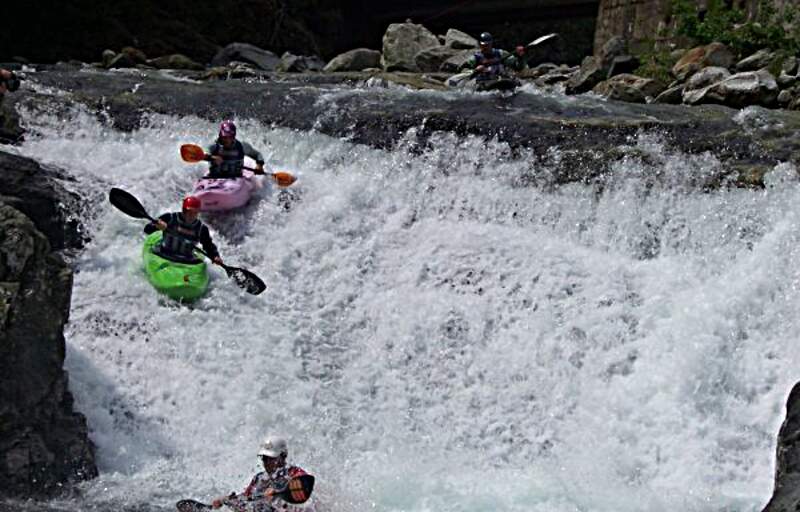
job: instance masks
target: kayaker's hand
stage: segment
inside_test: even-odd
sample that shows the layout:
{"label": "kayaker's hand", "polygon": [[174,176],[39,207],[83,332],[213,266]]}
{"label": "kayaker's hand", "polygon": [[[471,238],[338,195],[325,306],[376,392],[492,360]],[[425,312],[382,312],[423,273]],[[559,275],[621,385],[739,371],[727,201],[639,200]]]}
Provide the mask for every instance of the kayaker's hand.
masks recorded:
{"label": "kayaker's hand", "polygon": [[264,165],[263,163],[259,163],[258,165],[257,163],[255,170],[255,174],[260,175],[261,175],[265,174],[264,169]]}
{"label": "kayaker's hand", "polygon": [[483,65],[478,65],[475,69],[475,71],[482,73],[486,72],[486,67]]}
{"label": "kayaker's hand", "polygon": [[223,264],[223,261],[220,256],[217,256],[212,259],[212,260],[214,264],[221,265]]}
{"label": "kayaker's hand", "polygon": [[219,155],[211,155],[211,161],[215,162],[214,163],[219,165],[223,163],[223,157]]}
{"label": "kayaker's hand", "polygon": [[156,223],[156,228],[162,231],[163,231],[167,229],[167,223],[164,221],[159,219]]}
{"label": "kayaker's hand", "polygon": [[216,509],[221,507],[223,503],[222,504],[222,499],[216,498],[218,499],[214,499],[211,504],[212,508]]}
{"label": "kayaker's hand", "polygon": [[517,46],[515,50],[515,51],[518,56],[522,56],[525,54],[526,48],[523,46]]}

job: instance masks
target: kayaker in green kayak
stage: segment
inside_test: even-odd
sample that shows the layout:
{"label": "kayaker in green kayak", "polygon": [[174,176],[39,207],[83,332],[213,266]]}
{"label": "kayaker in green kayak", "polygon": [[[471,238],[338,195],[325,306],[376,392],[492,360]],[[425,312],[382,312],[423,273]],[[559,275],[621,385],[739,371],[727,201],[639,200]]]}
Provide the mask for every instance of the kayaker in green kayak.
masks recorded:
{"label": "kayaker in green kayak", "polygon": [[199,262],[193,252],[196,244],[201,243],[203,249],[215,264],[221,265],[223,262],[206,226],[200,221],[199,216],[202,201],[196,197],[187,195],[182,204],[182,211],[162,214],[157,221],[148,223],[143,229],[147,235],[159,230],[163,231],[163,237],[160,243],[155,247],[153,252],[166,259],[181,263],[194,263]]}
{"label": "kayaker in green kayak", "polygon": [[264,175],[264,159],[261,153],[253,148],[250,144],[236,139],[236,127],[232,120],[226,120],[221,123],[217,140],[208,147],[206,160],[210,162],[209,174],[205,178],[214,179],[241,178],[245,155],[256,161],[255,174]]}

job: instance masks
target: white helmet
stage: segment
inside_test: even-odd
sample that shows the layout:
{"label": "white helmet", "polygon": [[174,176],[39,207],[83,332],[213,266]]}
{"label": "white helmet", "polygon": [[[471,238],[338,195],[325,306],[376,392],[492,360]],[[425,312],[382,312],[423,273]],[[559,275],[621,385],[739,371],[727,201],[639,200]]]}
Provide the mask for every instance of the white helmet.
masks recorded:
{"label": "white helmet", "polygon": [[259,456],[265,456],[275,458],[281,456],[286,457],[288,454],[288,446],[287,441],[283,438],[275,436],[270,436],[265,438],[260,447],[258,453]]}

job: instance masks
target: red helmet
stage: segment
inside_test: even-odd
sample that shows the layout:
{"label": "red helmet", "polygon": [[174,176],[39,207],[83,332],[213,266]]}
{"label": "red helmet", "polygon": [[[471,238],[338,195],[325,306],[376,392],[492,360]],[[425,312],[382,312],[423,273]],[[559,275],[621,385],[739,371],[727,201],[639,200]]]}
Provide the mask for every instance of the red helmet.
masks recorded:
{"label": "red helmet", "polygon": [[194,196],[188,196],[183,199],[182,208],[184,211],[189,209],[198,210],[201,208],[201,200]]}
{"label": "red helmet", "polygon": [[219,131],[219,137],[236,137],[236,127],[232,120],[226,120],[221,123]]}

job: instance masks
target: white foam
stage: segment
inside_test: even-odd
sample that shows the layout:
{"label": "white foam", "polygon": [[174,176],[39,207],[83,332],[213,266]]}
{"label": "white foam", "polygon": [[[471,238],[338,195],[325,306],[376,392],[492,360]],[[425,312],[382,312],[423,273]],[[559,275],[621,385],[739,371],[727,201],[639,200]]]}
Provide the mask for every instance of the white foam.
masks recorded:
{"label": "white foam", "polygon": [[[242,487],[257,468],[255,450],[260,437],[269,430],[290,436],[293,460],[317,474],[320,506],[331,511],[675,511],[760,510],[771,492],[774,442],[786,393],[797,378],[798,286],[798,185],[777,168],[769,189],[697,192],[692,180],[720,171],[712,155],[689,156],[667,152],[659,140],[644,135],[630,143],[648,162],[632,154],[613,169],[614,176],[602,193],[584,185],[565,185],[549,191],[517,186],[521,174],[544,175],[552,171],[532,154],[515,160],[504,145],[442,135],[435,148],[416,152],[413,131],[397,150],[385,153],[314,134],[265,127],[256,122],[239,120],[240,137],[273,156],[276,167],[302,174],[291,211],[285,212],[274,187],[233,219],[216,219],[211,230],[227,263],[252,269],[269,284],[258,298],[245,294],[215,269],[209,296],[190,308],[157,297],[140,271],[141,224],[100,201],[90,227],[93,239],[78,262],[69,327],[67,364],[78,409],[87,414],[102,476],[84,487],[90,502],[169,504],[184,496],[203,500]],[[143,129],[125,135],[106,128],[91,114],[77,112],[69,122],[44,116],[26,120],[34,131],[19,151],[71,172],[98,202],[112,185],[130,190],[153,214],[175,209],[202,169],[179,161],[179,144],[210,141],[216,127],[198,119],[155,116]]]}

